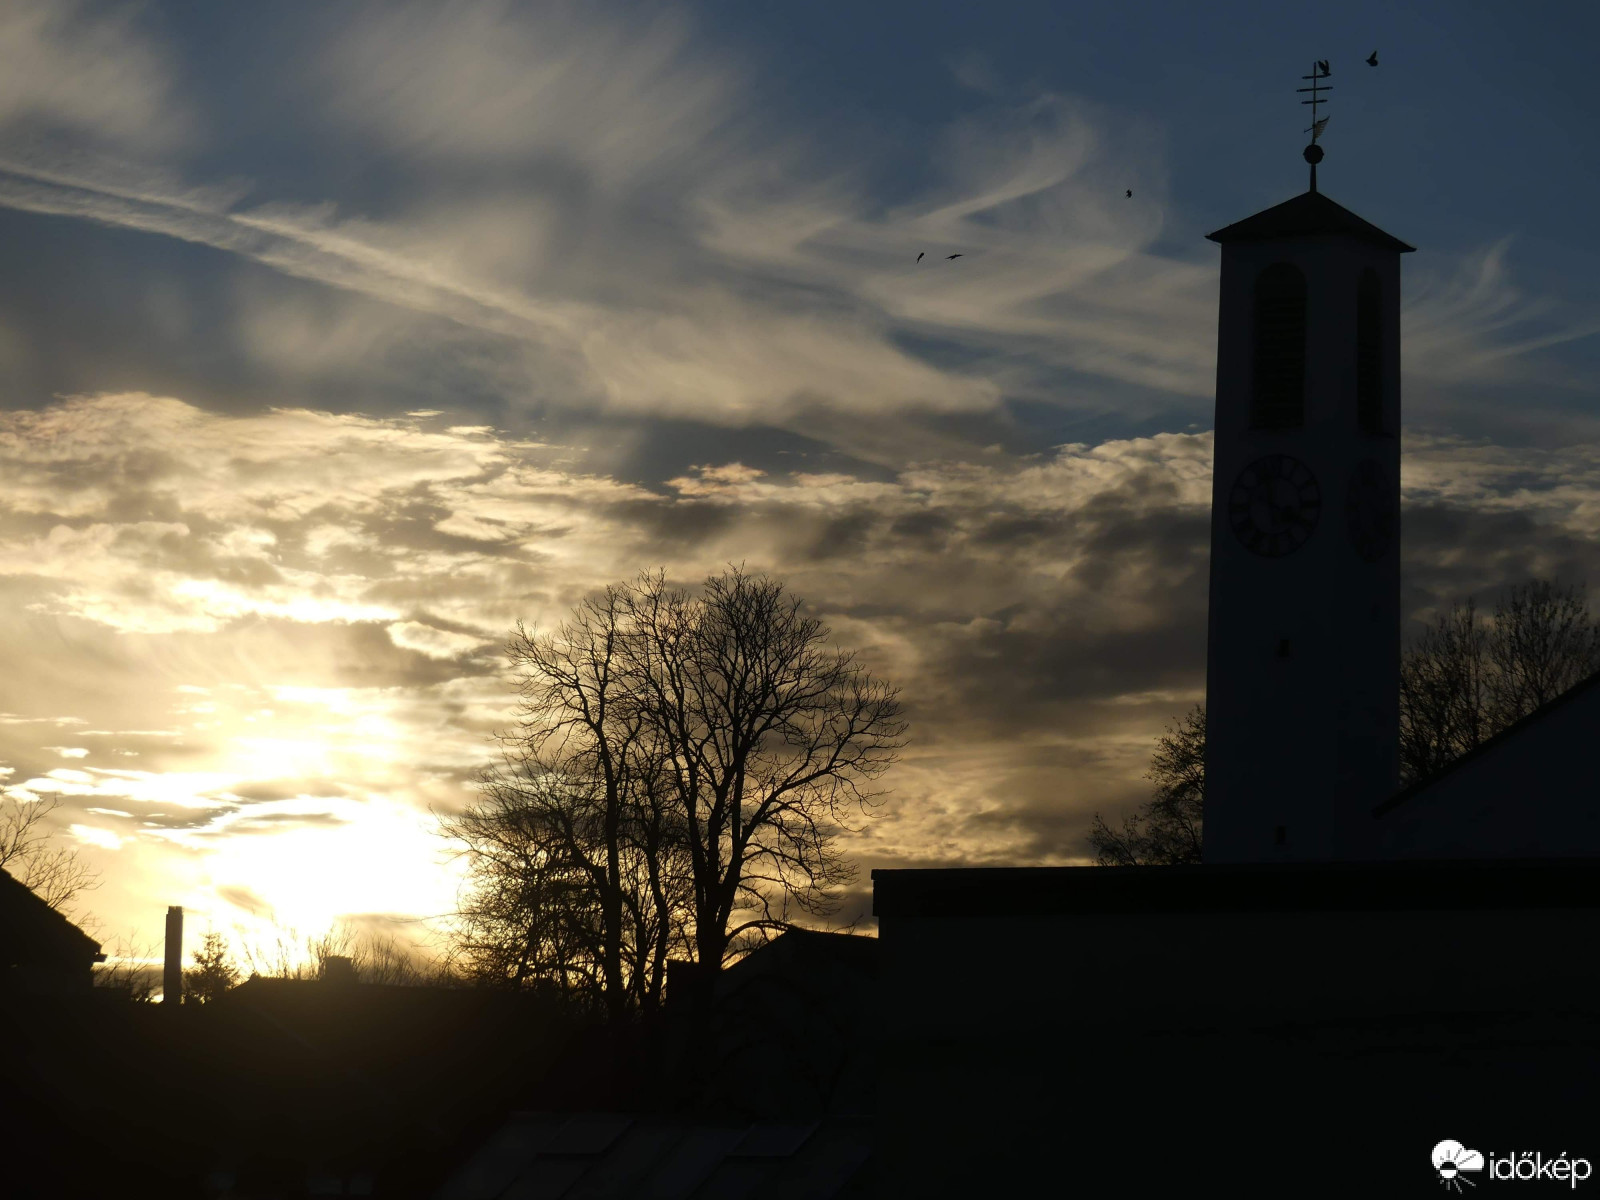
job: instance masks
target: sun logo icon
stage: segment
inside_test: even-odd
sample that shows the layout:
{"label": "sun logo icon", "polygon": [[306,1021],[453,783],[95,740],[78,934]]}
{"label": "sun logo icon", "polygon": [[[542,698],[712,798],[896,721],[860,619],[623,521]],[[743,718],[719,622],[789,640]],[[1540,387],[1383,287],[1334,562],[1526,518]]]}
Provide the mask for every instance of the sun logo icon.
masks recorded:
{"label": "sun logo icon", "polygon": [[1484,1157],[1480,1151],[1466,1149],[1459,1141],[1443,1140],[1432,1149],[1431,1160],[1442,1185],[1459,1193],[1463,1191],[1462,1185],[1476,1186],[1475,1181],[1464,1177],[1463,1172],[1477,1172],[1484,1168]]}

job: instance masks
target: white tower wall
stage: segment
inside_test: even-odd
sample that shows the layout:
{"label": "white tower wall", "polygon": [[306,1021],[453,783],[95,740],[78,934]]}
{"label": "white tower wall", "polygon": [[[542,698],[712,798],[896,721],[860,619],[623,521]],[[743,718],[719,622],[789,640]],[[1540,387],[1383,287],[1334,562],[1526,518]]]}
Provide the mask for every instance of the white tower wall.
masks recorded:
{"label": "white tower wall", "polygon": [[[1223,243],[1219,320],[1208,636],[1205,860],[1211,863],[1365,858],[1371,851],[1371,808],[1396,790],[1398,779],[1400,348],[1398,251],[1375,241],[1341,233]],[[1255,280],[1262,269],[1281,261],[1299,268],[1306,280],[1305,419],[1301,429],[1251,429]],[[1281,557],[1262,557],[1244,546],[1230,525],[1229,502],[1235,482],[1248,464],[1268,454],[1287,454],[1308,466],[1321,490],[1318,522],[1303,544]],[[1382,433],[1363,432],[1357,409],[1357,296],[1363,272],[1370,267],[1378,277]],[[1348,530],[1347,497],[1358,462],[1374,460],[1392,506],[1392,535],[1376,561],[1365,561]]]}

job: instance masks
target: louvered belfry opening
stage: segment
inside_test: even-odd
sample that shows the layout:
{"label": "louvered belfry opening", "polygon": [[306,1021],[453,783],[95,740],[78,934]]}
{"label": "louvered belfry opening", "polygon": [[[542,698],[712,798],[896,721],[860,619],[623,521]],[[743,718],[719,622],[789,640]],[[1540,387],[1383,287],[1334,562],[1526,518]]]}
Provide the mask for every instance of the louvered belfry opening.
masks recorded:
{"label": "louvered belfry opening", "polygon": [[1357,308],[1357,357],[1356,366],[1358,423],[1363,434],[1383,434],[1381,372],[1381,289],[1377,272],[1370,267],[1363,270],[1358,287]]}
{"label": "louvered belfry opening", "polygon": [[1251,427],[1269,429],[1297,429],[1304,425],[1305,348],[1306,338],[1306,281],[1303,273],[1290,263],[1276,263],[1264,269],[1257,278],[1255,291],[1253,382]]}

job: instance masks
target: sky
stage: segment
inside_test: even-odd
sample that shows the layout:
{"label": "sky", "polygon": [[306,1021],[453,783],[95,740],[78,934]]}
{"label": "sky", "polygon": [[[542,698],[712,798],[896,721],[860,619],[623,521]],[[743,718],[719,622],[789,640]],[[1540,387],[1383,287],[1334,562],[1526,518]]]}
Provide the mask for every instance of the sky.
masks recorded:
{"label": "sky", "polygon": [[452,3],[98,4],[10,0],[0,17],[0,784],[20,801],[55,797],[54,830],[103,876],[76,909],[103,939],[155,944],[168,904],[232,938],[321,933],[336,919],[419,938],[453,907],[460,874],[434,819],[461,808],[515,710],[502,650],[514,621],[549,627],[592,590],[655,567],[688,586],[735,562],[782,579],[869,668],[902,688],[911,742],[883,782],[893,792],[847,849],[862,871],[839,913],[869,932],[871,868],[1083,863],[1093,814],[1115,820],[1145,801],[1154,740],[1203,696],[1218,248],[1203,235],[1305,190],[1303,76],[1317,57],[1333,67],[1320,190],[1419,250],[1403,259],[1403,609],[1408,633],[1453,602],[1533,577],[1595,580],[1600,505],[1600,230],[1593,216],[1596,140],[1585,89],[1600,10],[1586,5],[1093,3],[690,5]]}

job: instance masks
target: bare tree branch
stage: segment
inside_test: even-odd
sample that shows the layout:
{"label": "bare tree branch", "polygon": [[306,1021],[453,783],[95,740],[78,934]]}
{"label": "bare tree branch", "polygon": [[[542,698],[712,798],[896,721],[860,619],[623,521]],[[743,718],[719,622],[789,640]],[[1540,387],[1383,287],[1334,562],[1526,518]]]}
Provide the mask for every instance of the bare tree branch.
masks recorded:
{"label": "bare tree branch", "polygon": [[56,911],[67,913],[76,899],[84,892],[98,888],[101,882],[99,874],[89,867],[76,850],[48,845],[51,834],[45,819],[61,805],[55,797],[35,801],[21,800],[9,796],[0,801],[0,866]]}

